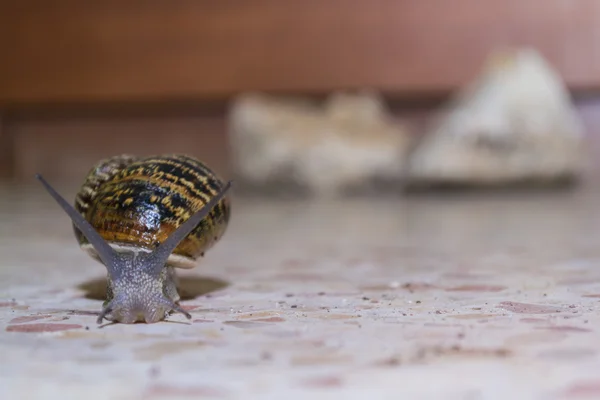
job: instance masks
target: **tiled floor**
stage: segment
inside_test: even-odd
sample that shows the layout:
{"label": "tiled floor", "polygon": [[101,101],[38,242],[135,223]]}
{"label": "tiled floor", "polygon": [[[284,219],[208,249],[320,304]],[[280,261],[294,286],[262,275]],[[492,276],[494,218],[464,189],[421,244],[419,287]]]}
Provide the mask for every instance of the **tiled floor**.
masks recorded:
{"label": "tiled floor", "polygon": [[160,398],[271,399],[321,398],[342,399],[563,399],[600,398],[600,189],[587,185],[570,192],[550,193],[428,196],[333,203],[281,202],[235,199],[231,226],[224,238],[207,256],[202,266],[184,277],[185,305],[194,317],[190,323],[181,314],[155,325],[95,325],[96,314],[101,309],[104,269],[78,249],[68,220],[46,194],[38,190],[0,193],[0,399],[156,399]]}

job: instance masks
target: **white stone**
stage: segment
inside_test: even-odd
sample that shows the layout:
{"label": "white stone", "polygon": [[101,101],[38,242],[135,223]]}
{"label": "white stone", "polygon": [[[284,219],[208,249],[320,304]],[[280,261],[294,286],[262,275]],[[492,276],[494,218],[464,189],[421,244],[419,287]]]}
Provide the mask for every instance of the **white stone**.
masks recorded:
{"label": "white stone", "polygon": [[560,179],[577,177],[581,173],[585,158],[583,126],[574,108],[568,91],[557,72],[552,69],[538,52],[530,48],[494,52],[489,59],[481,75],[476,80],[459,92],[432,129],[426,133],[410,157],[407,174],[410,183],[504,184],[525,181],[553,182]]}
{"label": "white stone", "polygon": [[239,97],[233,104],[229,118],[230,138],[235,172],[239,178],[253,185],[267,185],[274,182],[289,182],[308,189],[314,194],[322,196],[335,196],[349,188],[355,189],[372,183],[373,178],[388,181],[401,180],[405,157],[410,141],[406,128],[391,118],[381,98],[370,91],[356,94],[334,93],[321,106],[297,99],[286,99],[257,94],[247,94]]}

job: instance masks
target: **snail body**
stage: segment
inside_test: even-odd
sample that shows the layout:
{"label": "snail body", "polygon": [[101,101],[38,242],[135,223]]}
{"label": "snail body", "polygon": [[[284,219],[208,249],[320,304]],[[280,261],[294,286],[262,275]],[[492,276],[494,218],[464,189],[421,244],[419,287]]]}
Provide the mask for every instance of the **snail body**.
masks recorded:
{"label": "snail body", "polygon": [[175,269],[193,269],[205,252],[214,246],[226,231],[231,213],[230,202],[225,195],[232,182],[225,184],[215,173],[199,160],[183,155],[165,155],[146,157],[120,155],[99,161],[88,173],[75,198],[74,208],[69,204],[38,174],[38,179],[71,218],[75,237],[82,250],[107,268],[107,297],[98,322],[106,318],[117,322],[132,323],[139,321],[157,322],[173,311],[181,312],[190,318],[189,313],[180,308]]}

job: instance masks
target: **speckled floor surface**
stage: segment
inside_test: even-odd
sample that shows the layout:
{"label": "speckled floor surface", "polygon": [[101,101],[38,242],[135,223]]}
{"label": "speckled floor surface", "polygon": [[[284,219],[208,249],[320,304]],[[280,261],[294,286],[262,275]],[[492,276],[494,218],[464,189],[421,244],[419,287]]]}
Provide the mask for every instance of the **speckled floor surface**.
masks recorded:
{"label": "speckled floor surface", "polygon": [[194,317],[191,323],[178,314],[165,323],[98,326],[95,322],[103,294],[103,268],[78,249],[67,218],[43,192],[2,192],[0,214],[0,398],[5,399],[279,399],[567,399],[600,398],[600,189],[584,186],[573,192],[556,193],[465,195],[320,203],[290,203],[235,199],[232,223],[223,240],[205,258],[204,264],[183,278],[184,304]]}

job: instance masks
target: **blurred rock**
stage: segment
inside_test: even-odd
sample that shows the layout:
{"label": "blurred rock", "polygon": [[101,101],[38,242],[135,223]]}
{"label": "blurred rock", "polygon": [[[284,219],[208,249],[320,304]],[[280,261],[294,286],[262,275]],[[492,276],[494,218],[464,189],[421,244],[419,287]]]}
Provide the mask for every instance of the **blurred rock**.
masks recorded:
{"label": "blurred rock", "polygon": [[560,77],[535,50],[527,49],[494,52],[489,59],[480,77],[458,93],[431,131],[421,138],[408,163],[407,177],[411,185],[445,184],[474,185],[496,185],[520,183],[539,184],[550,184],[575,180],[581,172],[585,158],[583,126],[571,102],[570,96]]}
{"label": "blurred rock", "polygon": [[390,117],[382,99],[369,91],[355,94],[333,93],[321,106],[299,99],[289,99],[257,94],[247,94],[239,97],[233,104],[229,117],[229,127],[233,166],[239,181],[248,186],[262,190],[288,191],[293,186],[313,195],[333,197],[351,192],[371,192],[378,182],[395,182],[401,179],[410,137],[406,129]]}

